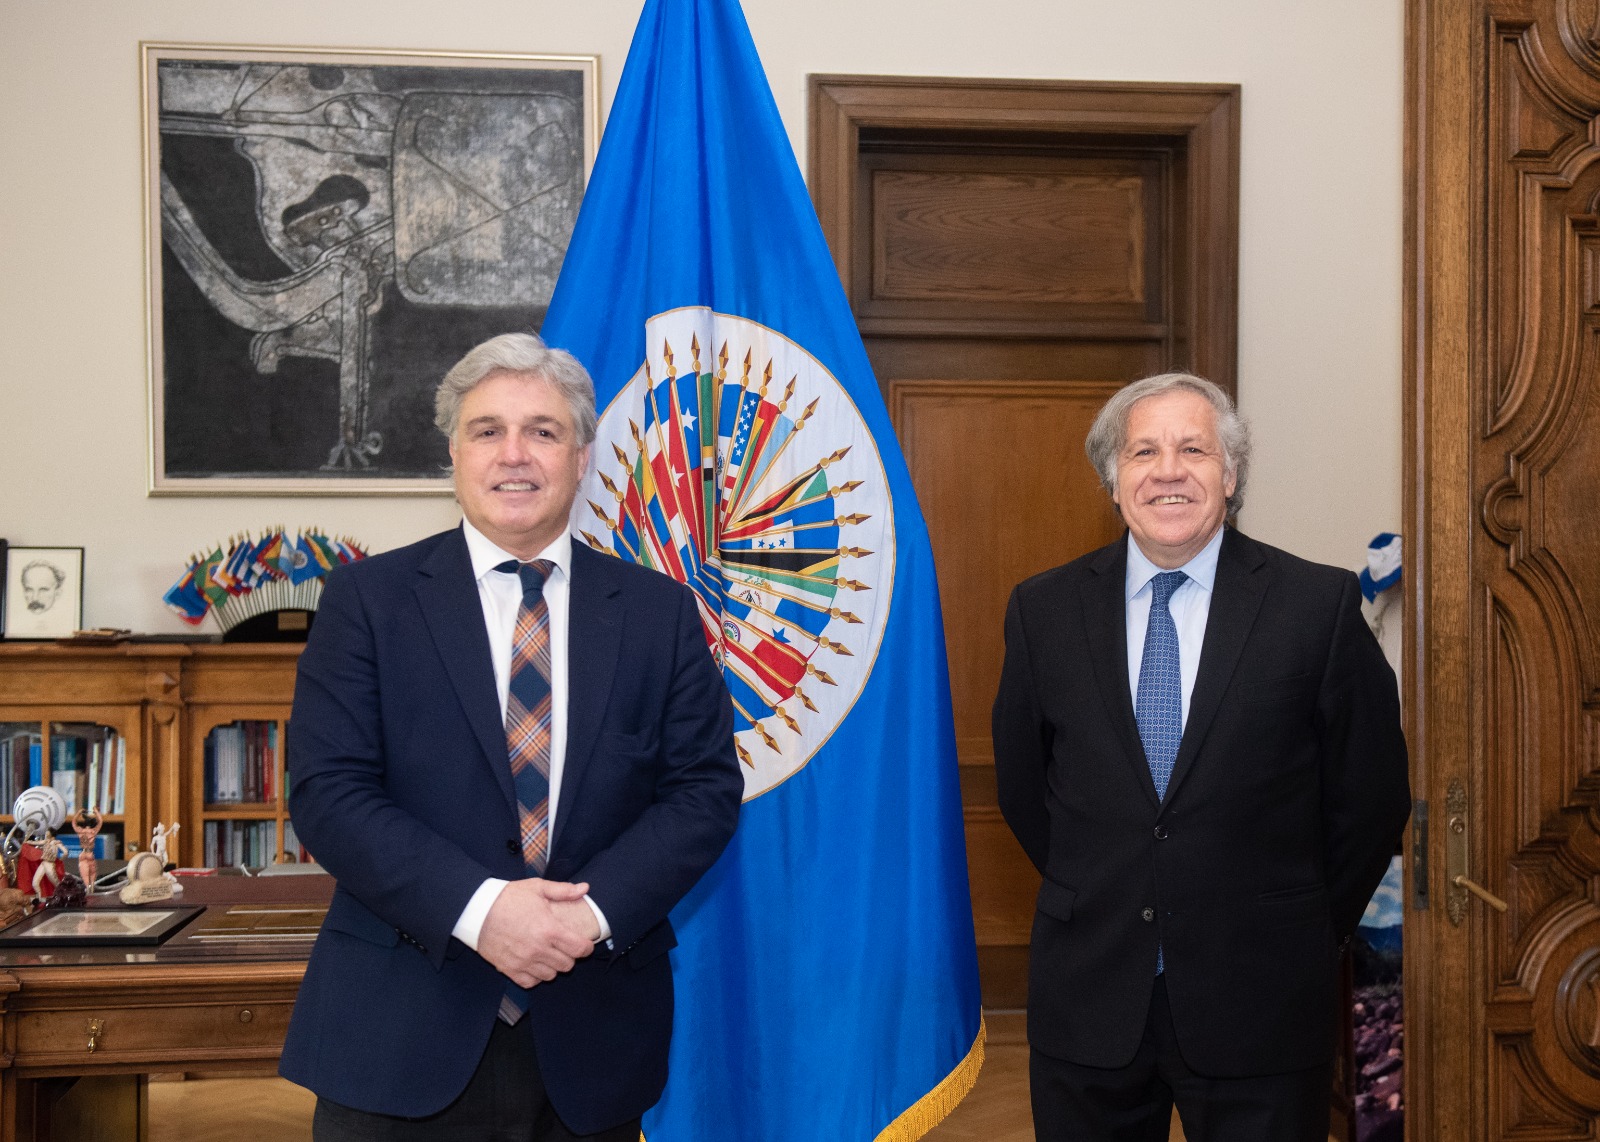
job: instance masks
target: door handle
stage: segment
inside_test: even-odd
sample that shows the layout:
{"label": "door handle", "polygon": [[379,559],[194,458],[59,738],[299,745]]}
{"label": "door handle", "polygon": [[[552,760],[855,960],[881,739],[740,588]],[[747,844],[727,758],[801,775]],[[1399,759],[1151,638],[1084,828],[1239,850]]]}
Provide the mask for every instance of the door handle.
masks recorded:
{"label": "door handle", "polygon": [[1465,789],[1459,779],[1453,779],[1447,791],[1446,851],[1447,911],[1452,925],[1459,926],[1465,918],[1468,893],[1474,895],[1501,913],[1508,912],[1508,905],[1504,900],[1467,875],[1469,851],[1468,801]]}
{"label": "door handle", "polygon": [[1471,879],[1463,875],[1458,875],[1453,878],[1451,883],[1470,892],[1498,911],[1504,913],[1508,912],[1508,904],[1502,899]]}

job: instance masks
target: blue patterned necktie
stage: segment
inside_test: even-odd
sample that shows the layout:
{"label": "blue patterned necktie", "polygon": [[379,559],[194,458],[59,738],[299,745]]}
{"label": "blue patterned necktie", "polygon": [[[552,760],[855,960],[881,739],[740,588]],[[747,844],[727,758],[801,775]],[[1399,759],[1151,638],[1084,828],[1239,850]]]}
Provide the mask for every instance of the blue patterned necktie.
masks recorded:
{"label": "blue patterned necktie", "polygon": [[1188,578],[1181,570],[1157,574],[1151,582],[1152,596],[1135,701],[1135,712],[1140,737],[1158,797],[1164,799],[1183,731],[1179,639],[1169,607],[1171,597]]}
{"label": "blue patterned necktie", "polygon": [[[1151,581],[1152,597],[1135,702],[1136,721],[1158,797],[1164,799],[1181,739],[1183,727],[1179,639],[1169,606],[1172,595],[1188,578],[1181,570],[1159,573]],[[1164,972],[1164,952],[1158,943],[1157,976]]]}
{"label": "blue patterned necktie", "polygon": [[[493,568],[497,571],[518,573],[524,593],[516,618],[511,651],[505,725],[508,753],[519,810],[519,841],[528,875],[541,877],[547,865],[549,850],[549,780],[552,738],[551,658],[548,607],[541,592],[553,563],[545,559],[522,564],[509,559]],[[514,1024],[527,1009],[526,991],[511,984],[502,1000],[500,1018]]]}

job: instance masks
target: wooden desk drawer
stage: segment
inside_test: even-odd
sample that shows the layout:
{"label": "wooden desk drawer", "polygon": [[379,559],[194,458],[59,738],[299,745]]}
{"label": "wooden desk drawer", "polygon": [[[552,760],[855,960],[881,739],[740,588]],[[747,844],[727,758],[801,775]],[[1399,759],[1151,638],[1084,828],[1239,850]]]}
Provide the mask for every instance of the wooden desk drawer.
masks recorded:
{"label": "wooden desk drawer", "polygon": [[274,1001],[260,1002],[238,1001],[222,1003],[179,1003],[145,1007],[112,1006],[30,1011],[12,1016],[16,1026],[14,1065],[20,1068],[55,1067],[70,1063],[89,1068],[127,1062],[156,1061],[181,1070],[182,1064],[254,1057],[273,1058],[281,1051],[293,1002]]}

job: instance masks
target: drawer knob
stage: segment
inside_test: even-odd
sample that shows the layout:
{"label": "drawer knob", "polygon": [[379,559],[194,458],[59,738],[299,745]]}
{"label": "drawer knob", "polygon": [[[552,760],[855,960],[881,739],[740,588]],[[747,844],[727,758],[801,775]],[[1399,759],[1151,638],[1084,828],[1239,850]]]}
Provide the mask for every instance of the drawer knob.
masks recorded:
{"label": "drawer knob", "polygon": [[92,1054],[98,1049],[98,1040],[104,1029],[103,1019],[90,1019],[88,1023],[88,1032],[87,1051]]}
{"label": "drawer knob", "polygon": [[238,1017],[240,1022],[248,1024],[253,1021],[253,1012],[249,1009],[241,1009]]}

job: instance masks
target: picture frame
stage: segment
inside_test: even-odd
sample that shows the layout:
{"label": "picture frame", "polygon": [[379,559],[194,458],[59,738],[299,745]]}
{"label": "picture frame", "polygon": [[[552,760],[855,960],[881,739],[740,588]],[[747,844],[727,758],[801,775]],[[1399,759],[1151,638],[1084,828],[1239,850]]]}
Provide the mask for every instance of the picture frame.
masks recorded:
{"label": "picture frame", "polygon": [[433,424],[433,391],[444,374],[469,348],[495,334],[540,328],[598,146],[598,56],[492,52],[262,47],[142,42],[141,46],[149,413],[149,495],[250,495],[451,494],[446,440]]}
{"label": "picture frame", "polygon": [[29,547],[9,546],[4,572],[3,620],[0,624],[0,635],[9,640],[71,638],[83,625],[84,547]]}
{"label": "picture frame", "polygon": [[136,906],[42,909],[0,931],[0,947],[13,948],[105,946],[159,946],[206,908],[202,906]]}

